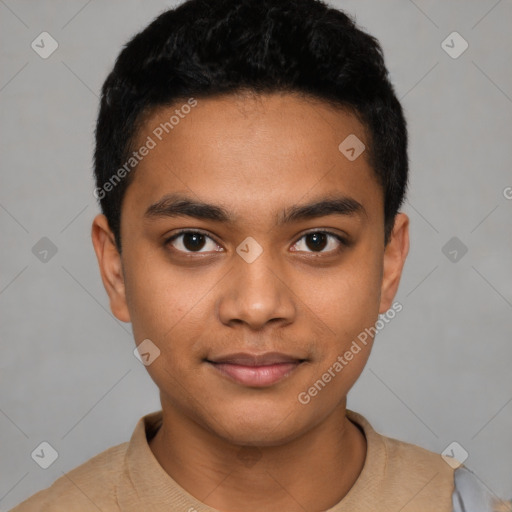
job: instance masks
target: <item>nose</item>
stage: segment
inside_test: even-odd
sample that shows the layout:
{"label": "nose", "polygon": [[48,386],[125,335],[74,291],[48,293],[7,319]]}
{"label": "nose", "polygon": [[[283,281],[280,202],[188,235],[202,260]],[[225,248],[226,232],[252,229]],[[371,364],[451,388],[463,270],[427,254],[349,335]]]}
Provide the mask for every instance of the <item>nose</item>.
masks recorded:
{"label": "nose", "polygon": [[254,330],[259,330],[269,323],[281,323],[285,325],[293,322],[296,314],[296,305],[294,301],[293,293],[286,282],[286,276],[276,267],[267,251],[263,252],[256,260],[249,263],[239,256],[235,256],[234,268],[226,276],[220,297],[217,303],[218,315],[220,319],[225,325],[234,326],[238,324],[243,324]]}

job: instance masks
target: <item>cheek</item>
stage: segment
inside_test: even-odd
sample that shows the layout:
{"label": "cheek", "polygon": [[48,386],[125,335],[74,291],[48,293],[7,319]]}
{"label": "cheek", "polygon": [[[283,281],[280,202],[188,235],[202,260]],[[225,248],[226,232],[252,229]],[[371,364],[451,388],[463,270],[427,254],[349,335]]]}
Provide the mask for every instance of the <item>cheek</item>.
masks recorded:
{"label": "cheek", "polygon": [[[205,329],[205,322],[209,319],[214,308],[212,300],[219,277],[213,273],[187,272],[184,268],[173,267],[161,257],[141,257],[139,261],[144,261],[144,265],[130,264],[125,279],[127,302],[130,313],[134,338],[137,345],[146,339],[151,340],[160,350],[159,364],[153,368],[153,364],[146,368],[153,375],[165,360],[165,368],[186,371],[196,364],[204,355],[199,342]],[[137,260],[132,258],[131,263]]]}
{"label": "cheek", "polygon": [[374,324],[378,317],[380,301],[381,271],[377,258],[364,260],[354,253],[353,260],[340,268],[339,272],[333,273],[324,280],[321,288],[309,292],[308,300],[312,308],[336,334],[337,338],[344,343],[356,336],[367,327]]}
{"label": "cheek", "polygon": [[354,253],[334,272],[307,281],[310,286],[304,286],[298,295],[303,298],[304,306],[301,312],[308,318],[305,322],[313,335],[312,352],[316,357],[311,374],[303,386],[305,391],[318,380],[329,380],[328,387],[332,392],[322,393],[317,404],[323,403],[327,407],[332,405],[332,401],[348,392],[359,376],[369,357],[373,340],[371,328],[377,322],[380,299],[380,272],[379,261],[377,257],[370,259]]}
{"label": "cheek", "polygon": [[178,325],[180,320],[193,305],[193,297],[189,287],[181,274],[174,270],[159,257],[146,253],[134,251],[126,258],[125,285],[127,304],[130,314],[135,339],[137,343],[146,338],[163,341],[167,333],[172,332],[173,326]]}

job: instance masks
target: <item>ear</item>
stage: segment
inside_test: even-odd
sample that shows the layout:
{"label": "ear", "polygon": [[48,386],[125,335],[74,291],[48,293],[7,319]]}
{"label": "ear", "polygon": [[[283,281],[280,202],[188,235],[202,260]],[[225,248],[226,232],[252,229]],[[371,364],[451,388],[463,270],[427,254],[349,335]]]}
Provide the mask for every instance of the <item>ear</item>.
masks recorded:
{"label": "ear", "polygon": [[392,306],[392,302],[396,294],[399,284],[403,268],[409,249],[409,219],[407,215],[403,213],[398,213],[395,218],[394,226],[387,245],[384,252],[383,271],[383,275],[381,287],[381,296],[379,313],[383,314]]}
{"label": "ear", "polygon": [[104,215],[100,214],[94,218],[92,226],[91,236],[94,248],[96,254],[103,283],[110,300],[110,308],[115,317],[124,322],[130,322],[130,317],[126,301],[125,286],[121,258],[115,243],[115,238],[109,227],[107,219]]}

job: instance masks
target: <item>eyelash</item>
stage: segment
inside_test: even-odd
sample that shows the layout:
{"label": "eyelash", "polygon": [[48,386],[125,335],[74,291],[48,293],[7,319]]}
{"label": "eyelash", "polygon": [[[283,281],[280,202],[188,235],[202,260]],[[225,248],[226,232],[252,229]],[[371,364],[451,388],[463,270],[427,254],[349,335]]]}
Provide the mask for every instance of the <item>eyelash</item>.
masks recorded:
{"label": "eyelash", "polygon": [[[332,237],[339,241],[342,247],[349,247],[350,245],[349,241],[340,235],[326,230],[317,229],[303,234],[293,245],[296,245],[297,243],[308,235],[315,234],[324,234]],[[207,233],[200,230],[190,229],[183,229],[173,235],[165,240],[163,245],[166,247],[180,236],[184,234],[197,234],[202,235],[208,238],[218,245],[216,241],[210,236]],[[339,252],[342,249],[340,248],[329,251],[321,251],[317,252],[313,251],[304,251],[311,254],[326,254]],[[188,254],[205,254],[198,251],[182,251],[178,249],[173,249],[179,253]],[[305,252],[303,251],[295,251],[298,252]]]}

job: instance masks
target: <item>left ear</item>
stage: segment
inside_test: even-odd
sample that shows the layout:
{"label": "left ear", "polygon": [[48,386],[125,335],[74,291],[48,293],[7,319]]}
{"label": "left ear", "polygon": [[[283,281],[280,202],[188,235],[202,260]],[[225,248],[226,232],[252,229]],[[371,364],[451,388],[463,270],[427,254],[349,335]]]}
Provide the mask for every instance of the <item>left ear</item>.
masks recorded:
{"label": "left ear", "polygon": [[409,249],[409,219],[407,215],[403,213],[397,213],[395,218],[394,225],[390,238],[384,252],[383,271],[383,275],[381,287],[381,296],[379,313],[383,315],[390,307],[398,289],[399,284],[403,268]]}

